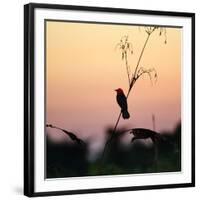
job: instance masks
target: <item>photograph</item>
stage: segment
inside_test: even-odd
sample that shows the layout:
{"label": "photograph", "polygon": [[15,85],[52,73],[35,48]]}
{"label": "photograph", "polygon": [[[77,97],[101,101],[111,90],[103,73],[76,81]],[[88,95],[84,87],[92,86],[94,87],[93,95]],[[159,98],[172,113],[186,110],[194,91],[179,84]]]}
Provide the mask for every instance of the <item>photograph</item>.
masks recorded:
{"label": "photograph", "polygon": [[173,172],[181,171],[181,49],[182,27],[176,27],[110,24],[98,23],[74,22],[52,20],[45,20],[45,46],[46,96],[45,100],[46,108],[46,150],[46,178],[54,178],[109,175]]}

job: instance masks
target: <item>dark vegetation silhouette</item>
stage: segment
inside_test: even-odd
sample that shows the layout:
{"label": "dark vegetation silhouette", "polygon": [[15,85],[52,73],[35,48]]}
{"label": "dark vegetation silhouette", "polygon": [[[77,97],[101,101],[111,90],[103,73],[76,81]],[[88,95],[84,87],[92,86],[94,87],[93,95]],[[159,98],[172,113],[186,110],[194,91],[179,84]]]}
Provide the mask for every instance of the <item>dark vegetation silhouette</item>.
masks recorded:
{"label": "dark vegetation silhouette", "polygon": [[[47,178],[77,177],[86,176],[109,175],[114,175],[147,173],[168,172],[181,171],[181,126],[180,122],[172,132],[164,132],[158,133],[160,138],[157,142],[157,150],[158,152],[156,166],[155,163],[155,147],[150,138],[139,138],[133,142],[131,142],[131,136],[129,133],[133,130],[118,129],[112,141],[111,140],[109,151],[106,151],[105,155],[103,168],[99,171],[99,166],[101,162],[101,156],[102,152],[96,155],[94,160],[89,159],[89,142],[84,142],[85,145],[81,145],[76,142],[67,141],[60,143],[54,143],[47,135],[46,140],[47,153],[46,160],[46,172]],[[107,128],[105,132],[106,138],[107,140],[113,134],[114,128]],[[122,142],[125,136],[130,136],[130,140],[128,139],[127,143]]]}
{"label": "dark vegetation silhouette", "polygon": [[87,144],[83,146],[78,144],[79,143],[72,143],[68,142],[56,143],[49,139],[47,135],[46,142],[46,177],[49,178],[56,178],[69,177],[84,176],[89,173],[88,172],[89,164],[87,160],[88,151],[87,146]]}
{"label": "dark vegetation silhouette", "polygon": [[64,129],[62,129],[51,124],[47,124],[46,127],[53,128],[57,129],[63,132],[67,135],[68,135],[69,138],[73,141],[74,141],[78,144],[83,145],[85,144],[84,141],[77,137],[75,134]]}
{"label": "dark vegetation silhouette", "polygon": [[134,128],[136,129],[132,129],[130,132],[131,135],[132,133],[133,137],[131,141],[132,142],[138,139],[148,139],[148,138],[152,140],[153,144],[154,143],[157,141],[165,139],[158,133],[154,131],[148,129],[140,128]]}

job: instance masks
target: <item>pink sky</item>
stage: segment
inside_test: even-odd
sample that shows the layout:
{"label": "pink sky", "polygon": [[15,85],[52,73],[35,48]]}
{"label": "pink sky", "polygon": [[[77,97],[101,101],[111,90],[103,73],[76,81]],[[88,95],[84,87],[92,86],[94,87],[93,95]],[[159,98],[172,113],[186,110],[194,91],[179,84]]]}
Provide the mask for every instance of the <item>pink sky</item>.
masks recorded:
{"label": "pink sky", "polygon": [[[116,102],[116,94],[114,89],[121,87],[126,93],[128,88],[128,84],[125,65],[121,58],[120,51],[115,50],[115,46],[123,35],[129,35],[129,40],[133,45],[133,54],[129,58],[130,66],[133,72],[143,45],[147,35],[142,28],[140,31],[137,26],[102,25],[59,22],[47,22],[47,66],[46,64],[47,74],[46,78],[47,84],[47,104],[46,115],[47,123],[51,123],[57,126],[76,133],[82,138],[90,138],[96,141],[95,145],[98,146],[102,141],[106,127],[114,125],[119,113],[120,109]],[[150,68],[154,67],[157,71],[158,75],[158,80],[156,84],[152,85],[148,76],[141,77],[136,83],[128,99],[129,112],[131,116],[129,120],[120,120],[119,127],[126,127],[128,128],[141,127],[152,129],[152,113],[156,118],[156,131],[172,130],[177,123],[181,118],[181,29],[173,28],[167,28],[167,44],[164,44],[165,36],[159,36],[159,31],[152,34],[146,48],[140,64],[141,67]],[[54,130],[48,130],[50,136],[58,140],[62,140],[67,136]]]}

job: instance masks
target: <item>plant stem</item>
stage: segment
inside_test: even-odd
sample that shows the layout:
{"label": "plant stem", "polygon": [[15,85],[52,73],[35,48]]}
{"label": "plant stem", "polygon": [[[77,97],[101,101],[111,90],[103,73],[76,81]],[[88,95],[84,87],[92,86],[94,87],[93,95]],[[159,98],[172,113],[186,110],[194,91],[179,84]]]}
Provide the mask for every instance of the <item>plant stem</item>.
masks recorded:
{"label": "plant stem", "polygon": [[120,113],[117,120],[113,131],[111,136],[107,141],[104,147],[101,159],[101,163],[102,163],[105,155],[105,153],[107,149],[108,145],[112,140],[114,136],[114,134],[116,131],[116,129],[120,120],[121,116],[122,113],[120,111]]}
{"label": "plant stem", "polygon": [[125,52],[125,62],[127,73],[129,85],[130,87],[131,80],[130,79],[129,68],[128,63],[127,52]]}
{"label": "plant stem", "polygon": [[[147,44],[149,40],[151,34],[148,34],[148,35],[145,42],[139,57],[134,73],[130,84],[129,85],[129,89],[127,94],[126,97],[128,100],[128,97],[133,86],[136,82],[137,79],[136,78],[137,70],[138,68],[142,57]],[[117,128],[122,114],[120,110],[120,113],[115,124],[115,126],[111,136],[107,141],[104,147],[103,151],[100,161],[101,165],[102,164],[104,159],[105,153],[107,149],[108,145],[112,140],[113,139],[116,132],[116,130]],[[129,75],[128,73],[128,77],[129,79]],[[127,68],[127,65],[126,66]]]}
{"label": "plant stem", "polygon": [[136,78],[137,70],[138,68],[142,57],[147,44],[151,34],[148,34],[148,35],[145,42],[141,52],[140,55],[140,56],[137,63],[134,73],[132,79]]}

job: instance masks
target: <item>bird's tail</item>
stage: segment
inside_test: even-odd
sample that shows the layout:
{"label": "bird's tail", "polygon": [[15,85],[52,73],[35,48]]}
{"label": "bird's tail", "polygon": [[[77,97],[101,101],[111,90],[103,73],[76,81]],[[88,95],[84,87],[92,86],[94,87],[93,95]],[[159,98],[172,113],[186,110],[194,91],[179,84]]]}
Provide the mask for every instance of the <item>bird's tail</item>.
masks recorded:
{"label": "bird's tail", "polygon": [[129,114],[128,110],[122,110],[122,115],[123,119],[127,119],[130,118],[130,114]]}

